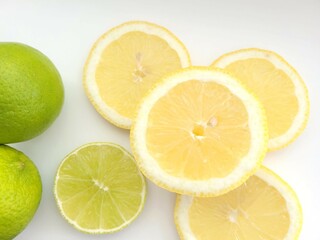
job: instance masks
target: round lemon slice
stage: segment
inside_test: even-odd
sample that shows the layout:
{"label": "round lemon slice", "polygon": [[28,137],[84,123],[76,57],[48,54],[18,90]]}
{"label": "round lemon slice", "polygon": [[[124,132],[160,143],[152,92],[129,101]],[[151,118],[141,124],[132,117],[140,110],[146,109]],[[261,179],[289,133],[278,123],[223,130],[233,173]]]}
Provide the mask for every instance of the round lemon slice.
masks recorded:
{"label": "round lemon slice", "polygon": [[131,130],[131,145],[138,165],[144,174],[154,182],[167,190],[183,194],[189,194],[197,196],[210,196],[222,194],[240,185],[259,167],[267,149],[267,137],[266,122],[264,112],[260,104],[237,80],[220,70],[214,70],[204,67],[192,67],[177,72],[167,77],[160,83],[144,98],[142,102]]}
{"label": "round lemon slice", "polygon": [[75,150],[71,153],[63,160],[58,169],[55,181],[54,194],[59,208],[64,218],[77,229],[84,232],[97,234],[106,233],[110,233],[121,230],[135,220],[143,208],[145,202],[146,192],[146,188],[145,179],[137,167],[131,154],[119,145],[108,143],[89,143]]}
{"label": "round lemon slice", "polygon": [[190,66],[190,58],[188,53],[181,41],[165,28],[151,23],[139,21],[134,21],[122,24],[110,30],[100,37],[94,45],[86,62],[83,81],[87,96],[98,112],[107,120],[119,127],[129,129],[134,115],[137,110],[137,104],[145,94],[162,76],[170,72],[186,67]]}
{"label": "round lemon slice", "polygon": [[181,239],[186,240],[256,240],[260,239],[267,240],[273,240],[277,239],[286,240],[291,240],[298,239],[302,224],[302,210],[298,199],[292,188],[278,176],[269,169],[262,167],[256,174],[251,177],[242,185],[238,188],[224,195],[210,198],[199,198],[179,195],[177,198],[175,212],[175,222]]}
{"label": "round lemon slice", "polygon": [[273,52],[265,50],[251,48],[253,49],[244,49],[226,54],[217,59],[211,66],[224,69],[236,77],[254,93],[262,104],[266,111],[269,133],[269,142],[268,144],[269,150],[275,150],[283,147],[294,141],[301,133],[305,127],[309,116],[309,102],[307,89],[302,79],[295,69],[288,64],[281,56]]}

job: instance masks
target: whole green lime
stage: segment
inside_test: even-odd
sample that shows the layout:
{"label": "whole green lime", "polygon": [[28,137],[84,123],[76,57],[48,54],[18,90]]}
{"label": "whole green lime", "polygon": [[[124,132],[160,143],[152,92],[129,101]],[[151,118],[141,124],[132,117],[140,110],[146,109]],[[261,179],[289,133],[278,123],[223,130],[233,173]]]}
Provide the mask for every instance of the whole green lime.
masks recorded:
{"label": "whole green lime", "polygon": [[0,143],[11,143],[24,141],[32,138],[44,132],[53,122],[59,114],[62,107],[64,96],[63,86],[59,72],[50,60],[43,54],[37,50],[29,46],[19,43],[0,43]]}
{"label": "whole green lime", "polygon": [[25,155],[23,153],[5,145],[0,145],[0,240],[11,240],[17,235],[26,227],[33,217],[37,209],[41,199],[42,187],[40,175],[36,167],[30,159]]}

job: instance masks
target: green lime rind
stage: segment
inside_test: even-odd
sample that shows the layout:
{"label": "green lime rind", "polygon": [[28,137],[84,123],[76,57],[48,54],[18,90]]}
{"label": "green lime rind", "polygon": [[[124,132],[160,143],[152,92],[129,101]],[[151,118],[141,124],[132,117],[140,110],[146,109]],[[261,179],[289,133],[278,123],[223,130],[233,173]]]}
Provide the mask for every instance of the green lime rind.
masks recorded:
{"label": "green lime rind", "polygon": [[0,143],[4,144],[24,141],[35,137],[44,132],[55,120],[61,111],[64,99],[64,92],[63,85],[60,74],[52,62],[43,54],[39,51],[29,46],[19,43],[4,42],[0,44]]}
{"label": "green lime rind", "polygon": [[41,178],[36,166],[34,164],[25,154],[11,147],[4,145],[0,145],[0,240],[10,240],[12,239],[25,229],[34,216],[41,200],[42,188]]}

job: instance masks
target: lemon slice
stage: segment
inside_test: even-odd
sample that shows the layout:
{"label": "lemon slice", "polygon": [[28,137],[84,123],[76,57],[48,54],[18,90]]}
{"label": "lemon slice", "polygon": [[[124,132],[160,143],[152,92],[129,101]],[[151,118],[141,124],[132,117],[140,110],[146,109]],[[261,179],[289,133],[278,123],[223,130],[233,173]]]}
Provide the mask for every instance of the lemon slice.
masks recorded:
{"label": "lemon slice", "polygon": [[270,139],[268,144],[269,150],[275,150],[283,147],[294,141],[302,132],[306,125],[309,114],[309,105],[307,89],[302,79],[293,67],[292,67],[280,56],[273,52],[260,49],[244,49],[226,54],[217,59],[211,66],[222,68],[241,80],[257,97],[262,103],[266,111]]}
{"label": "lemon slice", "polygon": [[242,185],[238,188],[224,195],[211,198],[194,198],[190,196],[177,196],[175,212],[175,222],[181,239],[188,240],[263,240],[289,240],[298,239],[302,224],[302,210],[298,199],[292,188],[278,176],[269,169],[262,167],[255,175],[251,177]]}
{"label": "lemon slice", "polygon": [[167,77],[152,90],[149,95],[144,98],[140,107],[135,121],[131,130],[131,144],[137,163],[144,174],[154,182],[167,190],[184,194],[190,194],[198,196],[209,196],[222,194],[238,186],[248,178],[259,166],[265,154],[267,145],[266,124],[264,112],[258,101],[235,79],[221,71],[203,67],[192,67],[180,71]]}
{"label": "lemon slice", "polygon": [[70,223],[77,229],[89,233],[109,233],[121,230],[133,221],[143,209],[146,195],[146,187],[144,178],[138,169],[131,154],[119,145],[108,143],[90,143],[75,150],[67,156],[59,166],[55,181],[54,193],[59,208],[62,214],[66,219]]}
{"label": "lemon slice", "polygon": [[128,129],[130,128],[132,119],[137,109],[137,104],[149,89],[165,74],[190,65],[190,57],[184,45],[170,32],[166,29],[160,26],[151,23],[139,21],[135,21],[125,23],[110,30],[100,37],[94,45],[87,60],[84,72],[84,86],[88,97],[98,112],[106,119],[117,126]]}

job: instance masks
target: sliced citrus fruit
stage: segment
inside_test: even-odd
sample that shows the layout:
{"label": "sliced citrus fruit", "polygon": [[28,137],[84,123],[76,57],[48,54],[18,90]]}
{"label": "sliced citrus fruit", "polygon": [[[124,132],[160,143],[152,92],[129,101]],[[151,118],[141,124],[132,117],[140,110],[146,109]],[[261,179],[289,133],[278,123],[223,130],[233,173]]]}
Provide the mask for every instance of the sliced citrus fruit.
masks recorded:
{"label": "sliced citrus fruit", "polygon": [[160,26],[151,23],[139,21],[134,21],[125,23],[112,29],[100,37],[93,47],[87,60],[84,72],[84,86],[88,97],[96,109],[103,117],[119,127],[130,129],[132,119],[137,109],[137,104],[149,89],[165,74],[190,65],[190,57],[184,45],[170,32],[166,29]]}
{"label": "sliced citrus fruit", "polygon": [[292,188],[278,176],[269,169],[262,167],[240,187],[224,195],[210,198],[199,198],[179,195],[177,198],[175,212],[175,222],[181,239],[188,240],[260,240],[291,240],[298,239],[302,224],[302,210],[298,199]]}
{"label": "sliced citrus fruit", "polygon": [[248,178],[259,166],[265,154],[267,145],[266,124],[264,112],[258,101],[236,80],[220,70],[214,70],[204,67],[191,67],[180,71],[167,77],[152,90],[143,100],[131,130],[131,145],[139,167],[146,176],[160,186],[174,192],[199,196],[207,196],[218,195],[238,186]]}
{"label": "sliced citrus fruit", "polygon": [[268,144],[269,150],[275,150],[284,147],[296,139],[302,132],[306,125],[309,114],[309,105],[307,89],[302,79],[293,67],[292,67],[280,56],[273,52],[265,50],[251,48],[253,49],[244,49],[226,54],[217,59],[211,66],[222,68],[239,79],[244,84],[254,93],[261,102],[266,111],[269,133],[269,142]]}
{"label": "sliced citrus fruit", "polygon": [[144,178],[138,169],[131,154],[119,145],[108,143],[90,143],[75,150],[71,153],[63,160],[58,169],[55,181],[54,193],[59,208],[62,214],[66,219],[70,223],[77,229],[89,233],[111,233],[122,229],[132,222],[139,214],[142,210],[144,205],[146,194],[146,187]]}

